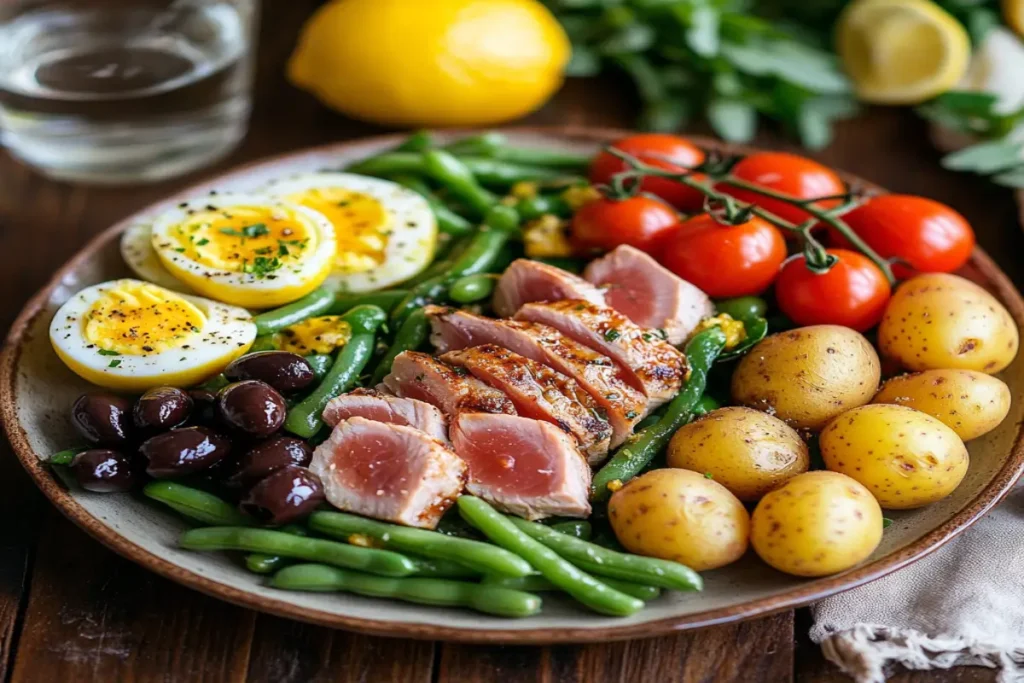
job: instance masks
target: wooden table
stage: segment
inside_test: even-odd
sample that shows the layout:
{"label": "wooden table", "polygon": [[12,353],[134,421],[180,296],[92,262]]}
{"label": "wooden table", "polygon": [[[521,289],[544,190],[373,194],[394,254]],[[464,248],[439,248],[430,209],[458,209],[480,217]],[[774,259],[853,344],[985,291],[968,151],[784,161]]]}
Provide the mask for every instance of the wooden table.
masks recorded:
{"label": "wooden table", "polygon": [[[284,683],[314,681],[440,683],[487,682],[712,681],[845,681],[806,639],[809,618],[805,611],[789,612],[745,623],[635,642],[551,647],[487,647],[376,638],[304,625],[234,607],[172,584],[114,555],[63,519],[38,493],[3,442],[0,465],[0,676],[15,683],[79,681],[240,681]],[[195,176],[152,186],[118,189],[94,189],[51,182],[0,155],[0,322],[8,326],[26,299],[87,240],[114,221],[196,180]],[[890,189],[936,197],[963,212],[975,226],[981,243],[1021,287],[1024,283],[1024,240],[1010,193],[975,178],[941,171],[922,122],[907,111],[875,110],[841,128],[835,144],[817,156],[825,162],[874,180]],[[288,150],[380,132],[376,127],[344,119],[286,84],[281,73],[301,23],[317,3],[313,0],[290,0],[286,3],[266,3],[254,119],[248,139],[220,168]],[[528,123],[629,126],[634,102],[623,82],[572,83]],[[950,672],[902,674],[895,681],[994,681],[988,669],[961,669]],[[758,143],[786,149],[789,142],[767,131]]]}

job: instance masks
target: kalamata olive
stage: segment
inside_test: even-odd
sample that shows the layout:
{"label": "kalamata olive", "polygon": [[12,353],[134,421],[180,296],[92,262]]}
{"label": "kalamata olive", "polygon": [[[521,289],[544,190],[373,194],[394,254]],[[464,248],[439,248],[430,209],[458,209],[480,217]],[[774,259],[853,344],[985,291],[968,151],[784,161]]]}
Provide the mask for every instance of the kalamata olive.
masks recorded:
{"label": "kalamata olive", "polygon": [[139,429],[154,430],[167,430],[181,425],[189,418],[193,409],[193,400],[184,390],[168,386],[154,388],[147,391],[137,400],[134,410],[134,423]]}
{"label": "kalamata olive", "polygon": [[286,436],[276,436],[254,446],[241,457],[237,469],[231,478],[231,482],[244,484],[257,481],[280,469],[290,465],[307,466],[312,458],[312,448],[304,440]]}
{"label": "kalamata olive", "polygon": [[106,449],[92,449],[78,453],[71,462],[70,468],[79,484],[87,490],[104,493],[127,491],[133,488],[141,479],[140,467],[133,459],[117,451]]}
{"label": "kalamata olive", "polygon": [[72,406],[72,421],[80,433],[90,444],[105,446],[121,446],[131,441],[133,429],[131,416],[132,406],[129,400],[113,394],[92,393],[80,396]]}
{"label": "kalamata olive", "polygon": [[228,456],[231,451],[231,440],[207,427],[197,426],[175,429],[155,436],[144,442],[139,450],[148,460],[147,473],[156,478],[166,478],[184,475],[206,469]]}
{"label": "kalamata olive", "polygon": [[281,428],[286,416],[287,406],[282,396],[268,384],[257,380],[247,380],[228,385],[218,394],[218,414],[223,423],[242,432],[257,436],[269,436]]}
{"label": "kalamata olive", "polygon": [[215,418],[215,413],[217,397],[215,392],[205,389],[192,389],[187,392],[193,403],[191,422],[203,425],[213,425]]}
{"label": "kalamata olive", "polygon": [[296,354],[283,351],[265,351],[245,355],[231,363],[223,372],[230,381],[257,380],[264,382],[280,392],[287,393],[298,391],[309,386],[315,379],[314,371],[306,359]]}
{"label": "kalamata olive", "polygon": [[281,525],[306,516],[313,512],[325,498],[322,483],[318,476],[306,468],[293,465],[289,465],[264,478],[254,485],[240,503],[240,509],[262,523],[272,525]]}

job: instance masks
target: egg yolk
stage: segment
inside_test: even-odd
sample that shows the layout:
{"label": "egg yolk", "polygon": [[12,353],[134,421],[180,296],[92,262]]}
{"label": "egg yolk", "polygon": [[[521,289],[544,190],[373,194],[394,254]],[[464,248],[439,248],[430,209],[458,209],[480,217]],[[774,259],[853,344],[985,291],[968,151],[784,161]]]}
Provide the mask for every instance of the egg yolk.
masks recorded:
{"label": "egg yolk", "polygon": [[390,230],[390,215],[378,201],[368,195],[339,188],[315,188],[290,195],[288,200],[314,210],[326,217],[335,227],[337,246],[335,269],[343,273],[357,273],[371,270],[383,264]]}
{"label": "egg yolk", "polygon": [[189,259],[214,269],[250,273],[259,278],[273,278],[275,271],[302,260],[305,254],[316,250],[317,233],[311,219],[296,212],[278,207],[245,206],[223,208],[192,213],[187,220],[175,226],[168,234],[177,244],[175,250]]}
{"label": "egg yolk", "polygon": [[91,307],[84,318],[84,337],[102,350],[125,355],[146,355],[180,347],[187,348],[190,341],[197,337],[206,323],[206,315],[191,302],[166,289],[146,283],[134,284],[130,283],[106,291]]}
{"label": "egg yolk", "polygon": [[287,351],[301,355],[315,354],[328,354],[347,343],[351,337],[351,327],[339,316],[321,316],[308,319],[285,328],[275,335],[274,339],[275,345],[279,350]]}

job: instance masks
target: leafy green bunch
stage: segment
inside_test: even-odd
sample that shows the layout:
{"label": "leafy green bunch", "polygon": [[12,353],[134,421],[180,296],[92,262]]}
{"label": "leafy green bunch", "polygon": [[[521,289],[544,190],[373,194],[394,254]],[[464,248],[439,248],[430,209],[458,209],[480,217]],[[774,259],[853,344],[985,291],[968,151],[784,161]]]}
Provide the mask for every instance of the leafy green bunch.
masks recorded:
{"label": "leafy green bunch", "polygon": [[833,121],[854,115],[858,109],[850,85],[829,45],[831,35],[770,16],[774,3],[748,3],[741,0],[545,0],[569,34],[575,48],[568,72],[570,76],[593,76],[610,66],[624,71],[633,81],[644,106],[638,127],[659,131],[678,130],[694,117],[705,116],[717,135],[732,142],[750,141],[756,132],[759,114],[778,122],[811,149],[823,148],[831,141]]}

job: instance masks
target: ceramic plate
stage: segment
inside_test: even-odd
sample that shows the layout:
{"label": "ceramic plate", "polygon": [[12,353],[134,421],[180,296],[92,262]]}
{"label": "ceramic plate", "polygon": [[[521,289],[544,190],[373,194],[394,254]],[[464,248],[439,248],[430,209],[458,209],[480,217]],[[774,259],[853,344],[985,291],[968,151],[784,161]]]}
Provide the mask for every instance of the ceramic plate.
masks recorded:
{"label": "ceramic plate", "polygon": [[[706,587],[702,594],[666,594],[629,619],[602,617],[555,596],[546,596],[542,615],[522,620],[504,620],[461,610],[434,608],[342,594],[309,594],[277,591],[264,585],[262,579],[245,571],[227,553],[193,553],[177,549],[174,540],[186,526],[179,518],[131,494],[93,494],[61,482],[39,459],[77,442],[68,419],[69,406],[88,386],[63,366],[50,347],[46,330],[56,309],[80,288],[129,274],[118,253],[118,236],[125,228],[191,195],[213,190],[245,190],[289,174],[336,167],[394,144],[399,137],[391,136],[327,146],[272,159],[218,177],[129,218],[99,235],[57,273],[49,284],[30,301],[11,329],[2,360],[0,407],[7,433],[21,462],[44,493],[68,517],[113,550],[159,574],[223,600],[299,620],[376,634],[479,642],[546,643],[625,639],[743,619],[805,604],[883,576],[931,552],[973,523],[1007,492],[1024,467],[1024,447],[1020,436],[1024,405],[1024,352],[1001,376],[1017,399],[1000,428],[970,443],[971,466],[961,486],[949,498],[920,510],[888,514],[895,519],[869,561],[839,575],[811,580],[793,578],[770,569],[751,554],[732,566],[704,574]],[[516,143],[590,151],[626,132],[588,129],[521,129],[509,132]],[[1008,307],[1020,325],[1024,318],[1024,300],[989,258],[978,249],[962,274],[986,286]],[[719,142],[697,140],[702,146],[722,148]]]}

